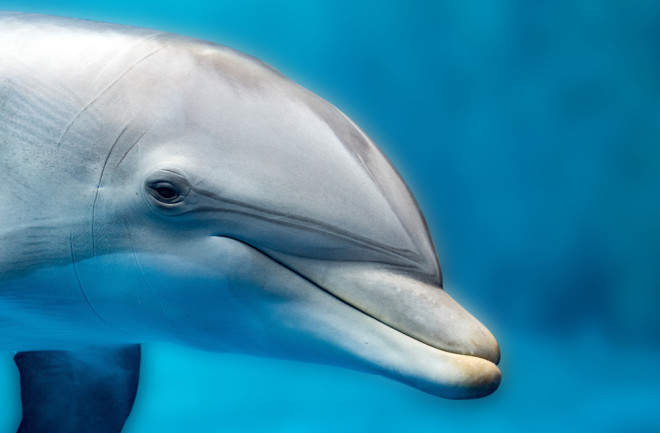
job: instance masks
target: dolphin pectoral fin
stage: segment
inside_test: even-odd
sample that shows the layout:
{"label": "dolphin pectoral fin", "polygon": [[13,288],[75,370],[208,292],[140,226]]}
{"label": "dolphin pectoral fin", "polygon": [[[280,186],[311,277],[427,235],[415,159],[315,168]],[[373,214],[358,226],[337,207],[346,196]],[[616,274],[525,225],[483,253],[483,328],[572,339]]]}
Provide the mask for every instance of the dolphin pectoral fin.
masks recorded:
{"label": "dolphin pectoral fin", "polygon": [[141,354],[139,345],[95,347],[78,351],[46,351],[20,352],[15,355],[14,360],[20,372],[21,396],[23,415],[17,433],[76,433],[80,432],[117,433],[121,431],[134,403],[138,385]]}

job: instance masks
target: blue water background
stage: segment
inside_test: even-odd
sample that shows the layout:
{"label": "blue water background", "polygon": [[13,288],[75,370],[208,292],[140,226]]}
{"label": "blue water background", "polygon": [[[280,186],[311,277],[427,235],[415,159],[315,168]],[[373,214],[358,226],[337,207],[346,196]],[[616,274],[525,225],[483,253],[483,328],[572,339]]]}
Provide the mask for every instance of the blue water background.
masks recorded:
{"label": "blue water background", "polygon": [[[407,180],[425,213],[441,259],[447,290],[492,330],[501,344],[503,381],[499,391],[484,400],[444,401],[385,379],[329,367],[241,356],[203,353],[164,344],[146,346],[139,397],[125,432],[382,432],[656,432],[660,431],[660,92],[660,3],[653,1],[584,0],[532,1],[213,1],[116,1],[112,2],[64,1],[0,1],[2,9],[58,14],[156,28],[220,42],[258,56],[342,109],[378,143]],[[0,430],[10,432],[19,419],[17,380],[7,354],[0,381],[7,392],[0,397]]]}

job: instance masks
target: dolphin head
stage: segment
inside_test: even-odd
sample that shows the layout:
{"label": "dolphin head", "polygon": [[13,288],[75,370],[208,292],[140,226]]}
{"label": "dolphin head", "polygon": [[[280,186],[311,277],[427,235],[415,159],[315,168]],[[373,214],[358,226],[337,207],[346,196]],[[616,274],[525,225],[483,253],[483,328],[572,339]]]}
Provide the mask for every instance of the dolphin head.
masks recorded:
{"label": "dolphin head", "polygon": [[72,242],[82,286],[100,318],[138,341],[165,339],[209,350],[235,351],[334,364],[390,377],[436,395],[451,398],[471,398],[491,394],[500,383],[499,348],[490,332],[443,291],[440,267],[429,231],[416,202],[397,172],[370,139],[349,119],[329,103],[292,82],[259,61],[223,47],[182,38],[159,36],[148,54],[127,65],[107,89],[85,111],[66,139],[89,121],[102,122],[97,139],[108,143],[107,156],[93,183],[91,223],[76,233]]}

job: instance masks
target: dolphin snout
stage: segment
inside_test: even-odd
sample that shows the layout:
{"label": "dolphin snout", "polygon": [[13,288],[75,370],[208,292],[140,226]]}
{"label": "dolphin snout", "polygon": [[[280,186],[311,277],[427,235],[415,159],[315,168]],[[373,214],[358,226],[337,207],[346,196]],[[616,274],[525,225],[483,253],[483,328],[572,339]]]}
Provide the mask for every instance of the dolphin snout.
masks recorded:
{"label": "dolphin snout", "polygon": [[500,353],[498,343],[490,331],[452,298],[439,284],[432,280],[405,270],[383,264],[352,262],[332,262],[312,260],[289,256],[285,258],[280,256],[281,260],[324,290],[367,315],[403,334],[427,345],[446,352],[481,358],[495,364],[499,363]]}
{"label": "dolphin snout", "polygon": [[500,359],[499,345],[489,330],[456,302],[438,285],[415,278],[403,272],[384,269],[360,269],[359,265],[345,265],[346,269],[327,276],[325,282],[328,291],[372,318],[382,323],[401,336],[403,351],[407,352],[402,364],[394,363],[385,374],[435,395],[458,399],[484,397],[497,389],[501,380],[501,373],[496,365]]}
{"label": "dolphin snout", "polygon": [[501,380],[501,373],[496,365],[500,358],[499,346],[491,333],[477,320],[448,295],[439,284],[409,269],[404,269],[385,264],[357,262],[332,262],[277,255],[277,261],[302,276],[317,287],[351,308],[346,309],[342,314],[361,324],[361,330],[344,329],[341,344],[349,345],[356,355],[372,365],[367,368],[430,393],[448,398],[475,398],[485,396],[496,390]]}
{"label": "dolphin snout", "polygon": [[369,270],[354,266],[327,278],[326,283],[331,291],[347,302],[355,306],[367,314],[400,332],[428,345],[447,352],[478,357],[497,364],[500,358],[499,344],[489,330],[461,306],[444,290],[437,284],[426,282],[403,273],[385,269]]}

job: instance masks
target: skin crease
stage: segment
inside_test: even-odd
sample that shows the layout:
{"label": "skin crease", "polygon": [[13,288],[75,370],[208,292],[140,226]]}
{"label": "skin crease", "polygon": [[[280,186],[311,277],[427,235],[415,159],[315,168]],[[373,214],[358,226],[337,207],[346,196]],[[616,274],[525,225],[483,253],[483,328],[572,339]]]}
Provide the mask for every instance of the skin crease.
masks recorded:
{"label": "skin crease", "polygon": [[213,351],[231,351],[333,364],[386,376],[443,398],[473,398],[491,394],[500,383],[499,348],[491,333],[444,292],[436,253],[421,212],[405,184],[376,146],[340,111],[257,60],[218,45],[148,30],[49,17],[0,14],[0,58],[17,60],[0,63],[0,131],[1,137],[0,180],[7,188],[11,206],[0,215],[0,242],[11,247],[0,251],[0,348],[7,350],[74,350],[92,344],[128,344],[164,340]]}

